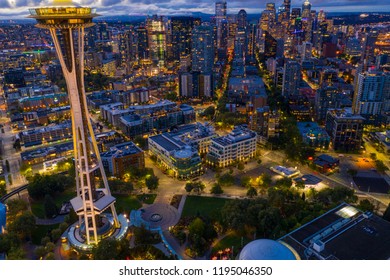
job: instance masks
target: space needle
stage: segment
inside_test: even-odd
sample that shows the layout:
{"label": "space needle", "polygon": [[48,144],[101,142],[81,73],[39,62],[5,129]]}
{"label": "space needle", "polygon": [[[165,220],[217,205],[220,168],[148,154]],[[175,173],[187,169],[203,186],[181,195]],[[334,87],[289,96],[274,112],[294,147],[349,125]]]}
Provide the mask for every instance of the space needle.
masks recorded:
{"label": "space needle", "polygon": [[[114,205],[115,199],[111,194],[98,149],[87,106],[84,84],[84,39],[85,29],[94,25],[93,18],[97,16],[95,9],[88,7],[82,7],[65,0],[56,0],[52,7],[31,8],[29,17],[37,20],[36,27],[49,30],[53,40],[66,82],[68,95],[71,106],[72,127],[76,176],[76,186],[77,196],[70,201],[79,218],[78,222],[69,229],[68,238],[71,245],[77,249],[84,250],[89,250],[101,240],[108,237],[123,238],[128,228],[127,219],[122,215],[118,216]],[[98,183],[94,177],[100,172],[103,184],[97,188]]]}

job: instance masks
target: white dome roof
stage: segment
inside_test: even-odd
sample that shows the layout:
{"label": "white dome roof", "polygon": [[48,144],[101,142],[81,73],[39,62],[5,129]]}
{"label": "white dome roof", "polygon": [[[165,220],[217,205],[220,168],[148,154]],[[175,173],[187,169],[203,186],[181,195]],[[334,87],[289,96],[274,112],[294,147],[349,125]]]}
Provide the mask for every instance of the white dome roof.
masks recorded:
{"label": "white dome roof", "polygon": [[249,243],[244,247],[240,253],[239,258],[241,260],[296,260],[294,253],[287,247],[281,243],[273,240],[267,239],[259,239]]}

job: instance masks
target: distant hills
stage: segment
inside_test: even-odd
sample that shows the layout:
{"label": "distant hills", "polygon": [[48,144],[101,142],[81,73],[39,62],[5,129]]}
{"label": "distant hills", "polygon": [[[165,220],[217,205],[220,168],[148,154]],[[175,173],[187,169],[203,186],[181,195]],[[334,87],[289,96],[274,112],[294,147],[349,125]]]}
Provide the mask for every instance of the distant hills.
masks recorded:
{"label": "distant hills", "polygon": [[[390,21],[390,12],[365,12],[365,14],[368,14],[368,17],[361,18],[360,16],[363,12],[330,12],[326,13],[328,18],[335,18],[335,24],[345,23],[346,24],[357,24],[381,22],[386,20]],[[102,16],[97,18],[96,21],[119,22],[124,22],[135,23],[142,22],[146,19],[147,15],[117,15],[113,16]],[[167,15],[168,17],[181,16],[190,16],[200,18],[204,21],[209,21],[214,14],[207,14],[199,12],[192,12],[194,13],[180,14],[175,14]],[[34,20],[30,19],[14,19],[12,20],[4,19],[0,20],[0,24],[27,23],[34,23]],[[255,22],[259,19],[261,14],[248,14],[248,22]]]}

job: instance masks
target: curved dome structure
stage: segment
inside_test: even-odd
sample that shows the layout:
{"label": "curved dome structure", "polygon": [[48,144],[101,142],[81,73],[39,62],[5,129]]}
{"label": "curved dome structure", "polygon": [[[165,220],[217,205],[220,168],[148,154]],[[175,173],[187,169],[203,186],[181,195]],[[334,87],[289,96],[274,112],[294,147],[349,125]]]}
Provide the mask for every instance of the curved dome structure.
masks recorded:
{"label": "curved dome structure", "polygon": [[294,253],[286,246],[276,241],[268,239],[258,239],[247,244],[242,250],[239,255],[239,260],[295,260],[297,259]]}

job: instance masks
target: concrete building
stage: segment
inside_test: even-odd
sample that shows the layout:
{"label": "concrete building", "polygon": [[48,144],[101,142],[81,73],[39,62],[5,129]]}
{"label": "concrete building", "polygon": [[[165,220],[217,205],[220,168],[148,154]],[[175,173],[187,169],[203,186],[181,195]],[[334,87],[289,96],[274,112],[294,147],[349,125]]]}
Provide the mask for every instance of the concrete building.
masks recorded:
{"label": "concrete building", "polygon": [[217,136],[211,126],[207,124],[203,125],[197,122],[197,124],[193,124],[181,126],[171,132],[149,137],[148,141],[150,154],[156,156],[158,162],[167,170],[171,170],[173,176],[183,179],[200,175],[203,171],[200,155],[207,153],[212,139]]}
{"label": "concrete building", "polygon": [[353,113],[362,115],[366,119],[365,123],[376,125],[387,122],[386,113],[390,113],[390,74],[382,72],[371,71],[367,72],[361,73],[358,74],[353,102]]}
{"label": "concrete building", "polygon": [[343,150],[348,151],[355,150],[359,150],[362,142],[363,130],[363,124],[366,119],[359,115],[353,114],[351,108],[347,108],[341,109],[328,110],[327,115],[325,128],[330,137],[334,150]]}
{"label": "concrete building", "polygon": [[47,126],[30,130],[24,131],[19,134],[21,141],[25,147],[29,147],[35,145],[39,145],[56,141],[69,139],[73,137],[72,132],[72,125],[70,121],[57,125]]}
{"label": "concrete building", "polygon": [[173,128],[179,125],[191,123],[195,121],[195,112],[192,106],[184,104],[177,106],[176,103],[164,100],[155,104],[140,106],[133,106],[128,108],[128,113],[122,115],[119,119],[119,127],[129,137],[133,138],[139,135],[147,135],[153,133],[163,132]]}
{"label": "concrete building", "polygon": [[264,144],[267,139],[279,136],[280,126],[280,116],[278,112],[270,110],[269,106],[265,106],[256,109],[255,113],[251,116],[252,120],[250,123],[250,128],[255,131],[258,135],[259,139]]}
{"label": "concrete building", "polygon": [[102,163],[105,168],[114,176],[121,178],[129,167],[134,167],[138,169],[143,169],[145,166],[144,152],[137,146],[132,142],[126,142],[114,146],[110,148],[110,151],[104,152],[100,154],[102,159]]}
{"label": "concrete building", "polygon": [[343,203],[304,225],[282,237],[278,241],[286,244],[296,252],[302,260],[388,260],[390,257],[390,236],[387,234],[390,230],[390,223],[382,218],[377,216],[370,212],[362,212],[353,206]]}
{"label": "concrete building", "polygon": [[283,96],[294,95],[298,94],[299,87],[301,80],[301,67],[299,63],[295,61],[289,61],[285,64],[284,68],[283,77],[283,83],[282,94]]}
{"label": "concrete building", "polygon": [[219,137],[212,139],[206,159],[207,163],[212,166],[221,167],[225,167],[240,161],[246,161],[255,156],[257,148],[256,141],[257,143],[257,133],[243,126],[236,126],[231,133],[226,136]]}

